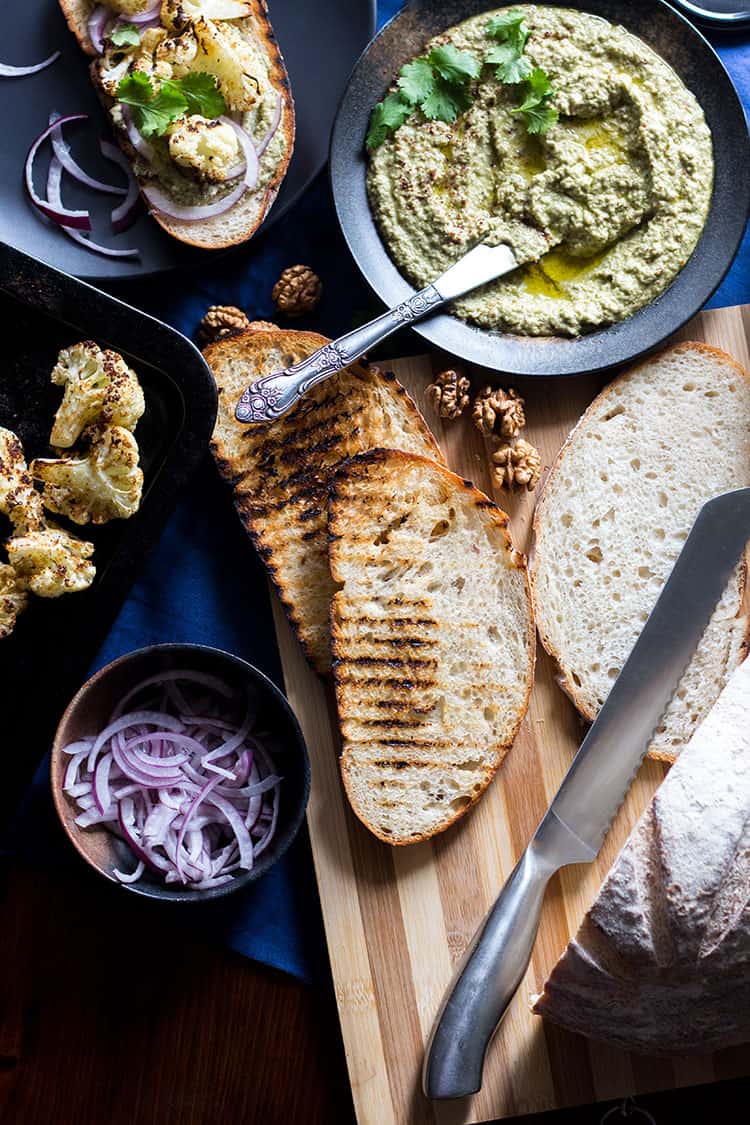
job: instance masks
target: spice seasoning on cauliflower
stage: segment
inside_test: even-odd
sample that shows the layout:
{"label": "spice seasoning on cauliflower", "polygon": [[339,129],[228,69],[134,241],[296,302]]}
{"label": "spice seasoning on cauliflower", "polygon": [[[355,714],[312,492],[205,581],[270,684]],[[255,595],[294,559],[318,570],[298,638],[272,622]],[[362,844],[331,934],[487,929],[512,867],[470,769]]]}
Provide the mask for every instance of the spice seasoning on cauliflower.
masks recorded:
{"label": "spice seasoning on cauliflower", "polygon": [[16,531],[27,531],[41,526],[43,520],[41,500],[33,485],[32,478],[27,467],[22,446],[17,436],[10,430],[0,427],[0,511],[10,519]]}
{"label": "spice seasoning on cauliflower", "polygon": [[7,541],[5,545],[10,563],[16,573],[18,586],[22,590],[27,590],[40,597],[54,598],[66,593],[82,591],[90,586],[96,574],[96,568],[90,560],[94,550],[93,543],[80,540],[51,522],[44,528],[13,537]]}
{"label": "spice seasoning on cauliflower", "polygon": [[135,15],[144,12],[150,5],[153,0],[107,0],[107,6],[114,11],[123,15]]}
{"label": "spice seasoning on cauliflower", "polygon": [[173,161],[199,179],[217,183],[224,182],[241,161],[240,147],[236,132],[230,125],[218,120],[209,120],[197,114],[177,120],[170,129],[168,142],[169,154]]}
{"label": "spice seasoning on cauliflower", "polygon": [[18,615],[26,608],[28,601],[27,594],[20,589],[14,568],[7,564],[0,563],[0,640],[12,634]]}
{"label": "spice seasoning on cauliflower", "polygon": [[137,377],[119,354],[113,351],[102,351],[93,341],[84,341],[61,351],[51,377],[53,383],[65,388],[63,400],[57,412],[50,440],[52,446],[66,449],[71,447],[86,427],[95,423],[122,426],[129,430],[134,429],[145,408],[143,392]]}
{"label": "spice seasoning on cauliflower", "polygon": [[109,426],[88,435],[91,443],[86,454],[75,454],[59,459],[37,459],[32,462],[31,473],[35,479],[43,482],[43,504],[49,511],[66,516],[78,524],[102,524],[117,518],[128,518],[138,510],[142,494],[143,474],[138,464],[139,456],[138,444],[131,431],[117,426]]}

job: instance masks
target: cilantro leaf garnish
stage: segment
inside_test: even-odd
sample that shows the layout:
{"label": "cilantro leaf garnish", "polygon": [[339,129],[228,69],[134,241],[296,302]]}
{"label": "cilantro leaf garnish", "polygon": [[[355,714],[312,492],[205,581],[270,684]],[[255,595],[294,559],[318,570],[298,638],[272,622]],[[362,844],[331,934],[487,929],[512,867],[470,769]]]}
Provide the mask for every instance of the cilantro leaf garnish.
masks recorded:
{"label": "cilantro leaf garnish", "polygon": [[136,27],[131,24],[116,24],[109,37],[112,43],[116,47],[121,47],[138,46],[140,42],[140,36]]}
{"label": "cilantro leaf garnish", "polygon": [[191,115],[198,114],[208,119],[214,119],[226,113],[226,104],[224,98],[219,89],[216,78],[211,74],[200,72],[194,72],[174,81],[174,85],[178,86],[187,101],[187,112]]}
{"label": "cilantro leaf garnish", "polygon": [[529,33],[525,20],[525,14],[518,9],[511,9],[498,14],[490,20],[486,28],[486,33],[492,38],[496,39],[500,42],[508,42],[517,50],[519,54],[523,52]]}
{"label": "cilantro leaf garnish", "polygon": [[544,134],[558,119],[558,111],[548,103],[555,92],[545,71],[540,68],[534,68],[527,80],[525,86],[525,97],[522,103],[511,112],[523,114],[527,131],[531,134]]}
{"label": "cilantro leaf garnish", "polygon": [[531,61],[523,54],[519,55],[513,46],[509,43],[502,43],[492,48],[486,56],[485,62],[496,67],[496,77],[505,84],[517,84],[528,78],[533,68]]}
{"label": "cilantro leaf garnish", "polygon": [[416,109],[420,109],[428,119],[452,123],[460,113],[469,108],[472,102],[470,82],[480,76],[482,62],[469,52],[461,51],[449,44],[432,48],[428,55],[420,56],[401,67],[397,81],[398,91],[390,94],[373,108],[365,145],[371,151],[380,146]]}
{"label": "cilantro leaf garnish", "polygon": [[117,100],[131,107],[135,124],[139,131],[144,137],[161,136],[165,134],[172,123],[183,116],[197,114],[212,119],[222,115],[226,109],[225,102],[213,75],[198,73],[189,74],[180,79],[161,80],[156,90],[147,74],[137,71],[120,81],[116,93]]}

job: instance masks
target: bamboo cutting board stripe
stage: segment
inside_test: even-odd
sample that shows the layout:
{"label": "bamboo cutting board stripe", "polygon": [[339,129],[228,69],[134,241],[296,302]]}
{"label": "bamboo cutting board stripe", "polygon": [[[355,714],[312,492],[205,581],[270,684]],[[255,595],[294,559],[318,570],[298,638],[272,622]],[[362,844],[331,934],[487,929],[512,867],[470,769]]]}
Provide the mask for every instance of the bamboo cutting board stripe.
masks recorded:
{"label": "bamboo cutting board stripe", "polygon": [[[483,1090],[474,1098],[454,1103],[428,1103],[421,1094],[420,1075],[425,1043],[445,990],[459,960],[550,801],[585,731],[580,719],[557,686],[552,662],[539,650],[530,708],[512,751],[478,806],[448,832],[423,844],[394,849],[376,840],[353,816],[343,795],[338,766],[340,746],[332,694],[308,668],[277,602],[274,611],[289,698],[302,724],[312,760],[312,785],[308,822],[354,1101],[360,1125],[460,1125],[627,1095],[750,1074],[750,1047],[698,1060],[644,1058],[573,1036],[532,1016],[529,1004],[579,924],[626,837],[663,776],[662,766],[645,762],[595,864],[565,869],[551,883],[545,903],[539,937],[526,976],[488,1053]],[[605,380],[588,377],[564,381],[516,381],[526,400],[528,439],[538,446],[548,468],[573,425]],[[450,365],[446,356],[398,360],[390,365],[424,411],[453,469],[491,494],[486,443],[466,418],[444,425],[425,403],[425,390],[435,371]],[[749,367],[750,308],[703,312],[679,335],[718,345]],[[528,552],[534,495],[494,496],[510,516],[515,545]]]}

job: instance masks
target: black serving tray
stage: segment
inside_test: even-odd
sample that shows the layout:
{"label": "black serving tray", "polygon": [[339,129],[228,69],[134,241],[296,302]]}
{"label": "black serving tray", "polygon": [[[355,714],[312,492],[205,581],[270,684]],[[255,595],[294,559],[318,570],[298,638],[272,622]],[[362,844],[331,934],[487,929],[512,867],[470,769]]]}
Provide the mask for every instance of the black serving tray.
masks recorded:
{"label": "black serving tray", "polygon": [[[16,796],[49,746],[62,710],[77,689],[139,571],[146,554],[159,535],[181,489],[205,453],[216,415],[216,391],[209,371],[197,348],[178,332],[155,319],[0,242],[0,424],[19,434],[28,460],[49,454],[49,434],[62,391],[50,383],[50,373],[60,348],[87,338],[121,353],[139,375],[147,406],[136,430],[145,480],[142,505],[133,517],[95,528],[59,522],[95,544],[96,579],[88,590],[54,599],[32,598],[11,636],[0,641],[0,740],[6,765],[2,817],[12,815]],[[2,538],[10,534],[10,523],[0,514]]]}

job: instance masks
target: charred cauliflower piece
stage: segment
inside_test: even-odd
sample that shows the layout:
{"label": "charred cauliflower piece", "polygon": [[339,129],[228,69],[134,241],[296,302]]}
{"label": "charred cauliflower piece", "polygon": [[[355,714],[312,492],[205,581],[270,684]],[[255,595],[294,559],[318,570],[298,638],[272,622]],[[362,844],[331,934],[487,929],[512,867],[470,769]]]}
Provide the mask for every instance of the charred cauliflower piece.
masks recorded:
{"label": "charred cauliflower piece", "polygon": [[189,22],[201,18],[219,20],[232,20],[249,16],[252,11],[251,5],[243,0],[163,0],[161,10],[161,21],[164,26],[179,30]]}
{"label": "charred cauliflower piece", "polygon": [[35,488],[25,460],[23,449],[17,436],[10,430],[0,427],[0,511],[10,518],[16,531],[32,530],[42,525],[43,521],[41,498]]}
{"label": "charred cauliflower piece", "polygon": [[15,626],[18,615],[26,608],[28,601],[27,595],[19,588],[16,573],[12,566],[0,563],[0,640],[11,634]]}
{"label": "charred cauliflower piece", "polygon": [[66,449],[71,447],[86,427],[94,423],[122,426],[129,430],[134,429],[145,408],[143,393],[136,375],[115,351],[102,351],[94,342],[86,341],[61,351],[51,376],[52,382],[65,388],[63,400],[57,412],[50,440],[53,446]]}
{"label": "charred cauliflower piece", "polygon": [[150,5],[153,0],[107,0],[107,6],[112,10],[123,15],[136,15],[146,10]]}
{"label": "charred cauliflower piece", "polygon": [[11,565],[15,572],[18,586],[21,590],[27,590],[40,597],[53,598],[67,593],[82,591],[91,585],[96,573],[95,566],[89,561],[94,551],[93,544],[78,539],[58,526],[51,523],[44,528],[10,538],[5,545]]}
{"label": "charred cauliflower piece", "polygon": [[250,111],[260,99],[263,70],[258,58],[251,45],[231,23],[214,24],[211,20],[201,18],[192,24],[199,49],[189,70],[213,74],[230,110]]}
{"label": "charred cauliflower piece", "polygon": [[168,144],[170,156],[174,162],[200,180],[216,183],[224,182],[233,168],[241,161],[240,145],[233,127],[218,120],[209,120],[197,114],[178,120],[171,129]]}
{"label": "charred cauliflower piece", "polygon": [[42,497],[44,505],[49,511],[66,516],[78,524],[102,524],[114,519],[131,517],[138,509],[142,494],[143,474],[138,464],[139,456],[138,444],[130,431],[120,426],[108,426],[90,436],[92,440],[87,453],[58,459],[36,459],[31,466],[32,477],[44,483]]}

